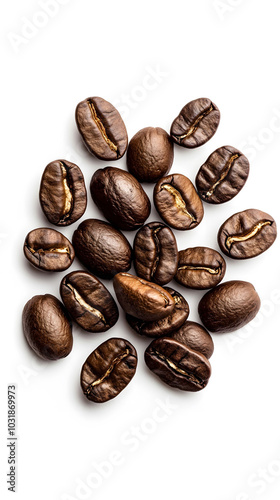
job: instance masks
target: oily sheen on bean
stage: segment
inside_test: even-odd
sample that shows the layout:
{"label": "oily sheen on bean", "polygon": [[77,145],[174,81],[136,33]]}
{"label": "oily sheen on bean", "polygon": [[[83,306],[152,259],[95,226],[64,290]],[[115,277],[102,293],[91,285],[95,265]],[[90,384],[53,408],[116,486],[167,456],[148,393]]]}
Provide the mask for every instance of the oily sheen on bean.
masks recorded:
{"label": "oily sheen on bean", "polygon": [[160,320],[147,322],[148,321],[143,321],[128,314],[126,315],[126,319],[128,323],[138,334],[149,337],[157,337],[166,336],[170,335],[174,331],[180,328],[184,324],[187,319],[189,315],[189,306],[185,298],[177,291],[169,287],[163,287],[173,298],[175,302],[174,310],[170,314],[164,318]]}
{"label": "oily sheen on bean", "polygon": [[199,302],[198,311],[202,322],[206,329],[212,332],[221,333],[231,332],[243,327],[255,317],[260,308],[260,299],[254,287],[251,283],[243,281],[229,281],[219,285],[206,293]]}
{"label": "oily sheen on bean", "polygon": [[110,103],[104,99],[99,97],[90,97],[79,103],[76,108],[76,123],[79,131],[88,150],[99,159],[111,161],[116,160],[122,157],[126,151],[128,142],[126,127],[117,109]]}
{"label": "oily sheen on bean", "polygon": [[200,353],[204,355],[208,359],[211,357],[214,351],[214,344],[211,336],[207,330],[201,325],[195,322],[190,321],[186,321],[180,328],[172,333],[170,337],[184,344],[191,349]]}
{"label": "oily sheen on bean", "polygon": [[137,354],[135,349],[130,342],[121,338],[111,338],[100,345],[89,355],[82,368],[80,381],[82,390],[87,399],[93,402],[102,403],[110,400],[117,396],[128,384],[134,376],[137,365]]}
{"label": "oily sheen on bean", "polygon": [[119,315],[118,309],[115,301],[110,293],[104,285],[93,275],[84,271],[75,271],[65,276],[62,281],[60,287],[60,293],[64,304],[69,313],[79,326],[85,330],[91,332],[104,332],[111,328],[117,322]]}
{"label": "oily sheen on bean", "polygon": [[24,254],[30,264],[31,264],[38,269],[45,271],[63,271],[69,268],[74,260],[75,254],[73,246],[67,238],[61,233],[53,229],[47,228],[39,228],[31,231],[26,237],[24,245]]}
{"label": "oily sheen on bean", "polygon": [[72,349],[73,341],[72,332],[72,328],[70,320],[66,310],[61,302],[57,298],[49,294],[44,295],[36,295],[27,302],[23,310],[22,318],[24,335],[31,349],[41,358],[47,360],[57,360],[68,356]]}
{"label": "oily sheen on bean", "polygon": [[128,314],[144,321],[157,321],[167,316],[174,311],[175,304],[175,300],[165,289],[158,285],[128,273],[119,273],[114,277],[113,284],[118,301],[125,312]]}
{"label": "oily sheen on bean", "polygon": [[67,226],[75,222],[84,214],[87,203],[87,196],[83,174],[78,166],[65,160],[58,160],[52,162],[47,165],[42,176],[39,196],[42,209],[49,222],[58,226]]}
{"label": "oily sheen on bean", "polygon": [[211,288],[219,284],[225,275],[226,267],[225,261],[219,252],[207,247],[193,247],[179,252],[179,258],[177,271],[175,276],[175,280],[182,285],[188,288],[199,289],[204,289]]}

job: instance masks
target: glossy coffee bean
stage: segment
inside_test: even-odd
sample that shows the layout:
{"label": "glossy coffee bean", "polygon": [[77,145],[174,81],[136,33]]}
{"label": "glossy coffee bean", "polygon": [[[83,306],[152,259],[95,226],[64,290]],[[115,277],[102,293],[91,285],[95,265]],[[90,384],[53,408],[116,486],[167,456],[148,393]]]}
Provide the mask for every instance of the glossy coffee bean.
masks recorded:
{"label": "glossy coffee bean", "polygon": [[74,259],[75,255],[74,248],[68,239],[62,234],[54,229],[46,228],[40,228],[30,231],[26,237],[24,245],[24,255],[32,265],[41,270],[48,271],[63,271],[70,267]]}
{"label": "glossy coffee bean", "polygon": [[129,144],[127,154],[127,165],[129,172],[137,178],[141,182],[156,182],[162,177],[168,173],[172,165],[174,156],[173,143],[166,131],[161,128],[146,127],[135,134]]}
{"label": "glossy coffee bean", "polygon": [[78,166],[65,160],[57,160],[48,164],[44,171],[41,182],[39,196],[42,209],[50,223],[60,226],[67,226],[75,222],[84,214],[87,203],[87,195],[83,175]]}
{"label": "glossy coffee bean", "polygon": [[77,228],[73,235],[73,243],[77,257],[88,270],[100,277],[106,279],[110,279],[116,274],[122,271],[127,271],[131,268],[132,250],[128,241],[122,233],[108,223],[97,219],[86,219]]}
{"label": "glossy coffee bean", "polygon": [[76,121],[78,129],[89,152],[102,160],[116,160],[122,157],[126,151],[128,142],[126,127],[119,113],[113,105],[102,98],[98,97],[90,97],[79,103],[76,109]]}
{"label": "glossy coffee bean", "polygon": [[107,289],[95,276],[83,271],[75,271],[65,276],[61,282],[60,291],[63,302],[66,308],[72,317],[80,327],[89,332],[104,332],[111,328],[117,321],[119,316],[118,309],[115,301],[110,293]]}
{"label": "glossy coffee bean", "polygon": [[234,259],[246,259],[254,257],[264,252],[273,244],[277,236],[277,229],[275,220],[268,214],[255,209],[250,209],[235,214],[226,220],[219,229],[218,238],[218,242],[221,249],[226,255]]}
{"label": "glossy coffee bean", "polygon": [[115,167],[105,167],[107,168],[97,170],[93,175],[90,186],[91,193],[93,200],[104,215],[113,225],[122,230],[135,230],[142,226],[150,214],[151,206],[149,199],[141,185],[130,173]]}
{"label": "glossy coffee bean", "polygon": [[181,327],[187,319],[189,315],[189,306],[186,300],[180,293],[173,289],[169,287],[163,288],[172,296],[175,302],[174,310],[166,317],[160,320],[156,321],[146,322],[134,317],[127,314],[126,317],[128,323],[138,334],[149,337],[157,337],[166,336],[170,335],[174,331]]}
{"label": "glossy coffee bean", "polygon": [[32,350],[40,357],[47,360],[56,360],[68,356],[72,349],[73,342],[72,329],[68,314],[60,301],[52,295],[47,294],[45,295],[39,295],[35,296],[27,302],[24,308],[22,317],[24,334],[27,341]]}
{"label": "glossy coffee bean", "polygon": [[230,146],[224,146],[214,151],[200,168],[196,177],[196,186],[200,197],[206,202],[214,204],[218,204],[226,202],[230,200],[237,195],[244,185],[248,177],[250,168],[248,159],[237,149]]}
{"label": "glossy coffee bean", "polygon": [[218,127],[220,119],[220,112],[216,105],[209,98],[200,98],[190,102],[183,107],[177,118],[173,121],[170,134],[174,142],[186,148],[194,148],[202,145],[208,141],[215,133]]}
{"label": "glossy coffee bean", "polygon": [[152,341],[145,352],[145,361],[149,369],[155,373],[162,381],[171,386],[182,390],[195,392],[205,388],[209,380],[211,373],[211,367],[209,362],[206,357],[183,344],[171,338],[163,337]]}
{"label": "glossy coffee bean", "polygon": [[207,247],[193,247],[179,252],[179,257],[178,268],[175,276],[175,280],[182,285],[188,288],[199,289],[207,289],[218,285],[225,275],[226,267],[225,261],[219,252]]}
{"label": "glossy coffee bean", "polygon": [[173,339],[184,344],[191,349],[200,353],[204,355],[208,359],[211,357],[214,351],[214,344],[211,336],[207,330],[201,325],[195,322],[190,321],[186,321],[181,327],[170,335],[172,339]]}
{"label": "glossy coffee bean", "polygon": [[195,228],[202,220],[204,213],[203,205],[191,181],[185,176],[181,174],[173,174],[159,180],[154,189],[154,202],[157,210],[162,219],[169,225],[174,228],[180,230],[186,230]]}
{"label": "glossy coffee bean", "polygon": [[151,222],[140,229],[136,235],[134,242],[134,263],[136,272],[138,276],[149,281],[153,281],[160,285],[164,285],[172,280],[177,270],[178,258],[178,252],[176,239],[171,229],[163,223],[157,222]]}
{"label": "glossy coffee bean", "polygon": [[198,311],[203,324],[210,332],[224,333],[233,331],[243,327],[255,317],[260,308],[260,299],[255,289],[251,283],[243,281],[228,281],[207,292],[202,298],[199,304]]}
{"label": "glossy coffee bean", "polygon": [[85,396],[91,401],[98,403],[102,403],[114,398],[126,387],[133,377],[135,373],[137,365],[137,354],[135,349],[130,342],[121,338],[111,338],[100,345],[92,352],[83,365],[81,373],[81,387]]}
{"label": "glossy coffee bean", "polygon": [[144,321],[157,321],[167,316],[174,311],[175,304],[175,300],[165,289],[158,285],[127,273],[119,273],[114,277],[113,284],[118,301],[123,309],[126,313]]}

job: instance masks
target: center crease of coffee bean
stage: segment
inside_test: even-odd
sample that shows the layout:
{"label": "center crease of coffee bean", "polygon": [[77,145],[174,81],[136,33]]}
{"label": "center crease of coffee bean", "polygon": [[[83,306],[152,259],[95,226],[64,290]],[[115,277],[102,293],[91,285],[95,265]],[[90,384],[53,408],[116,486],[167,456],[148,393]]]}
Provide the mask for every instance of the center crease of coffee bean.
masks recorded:
{"label": "center crease of coffee bean", "polygon": [[121,362],[122,360],[128,356],[130,352],[129,349],[126,349],[122,355],[116,357],[112,362],[112,363],[103,376],[98,379],[94,381],[90,384],[89,385],[85,393],[85,394],[89,394],[90,393],[92,388],[97,385],[103,382],[105,378],[107,378],[113,370],[115,366]]}
{"label": "center crease of coffee bean", "polygon": [[238,154],[234,154],[236,155],[232,155],[228,162],[227,162],[225,166],[222,170],[219,178],[218,179],[212,186],[205,195],[206,199],[207,198],[211,197],[216,189],[222,182],[226,177],[230,171],[236,159],[240,157],[242,155]]}
{"label": "center crease of coffee bean", "polygon": [[79,293],[70,283],[66,283],[65,287],[66,286],[69,290],[70,289],[73,294],[75,299],[81,306],[85,308],[91,313],[95,316],[96,316],[101,320],[103,324],[107,326],[107,324],[106,320],[104,316],[98,309],[94,308],[87,303],[82,297]]}
{"label": "center crease of coffee bean", "polygon": [[[27,245],[26,245],[28,249],[36,258],[40,259],[40,255],[43,254],[43,255],[49,253],[67,254],[70,259],[70,251],[68,247],[62,247],[50,248],[46,249],[40,248],[35,250],[35,249]],[[37,258],[36,254],[39,254]]]}
{"label": "center crease of coffee bean", "polygon": [[118,147],[110,140],[108,136],[105,128],[102,122],[98,116],[93,103],[91,100],[87,100],[91,113],[92,117],[102,136],[105,141],[111,150],[117,153],[117,157],[119,154]]}
{"label": "center crease of coffee bean", "polygon": [[156,254],[155,259],[152,266],[151,273],[151,277],[153,277],[155,273],[156,272],[160,257],[160,252],[161,248],[160,246],[160,242],[158,238],[157,234],[161,229],[161,227],[157,228],[158,229],[153,230],[153,237],[156,249]]}
{"label": "center crease of coffee bean", "polygon": [[171,193],[174,198],[175,198],[175,202],[177,206],[183,213],[187,215],[187,217],[191,219],[192,222],[196,222],[196,218],[187,210],[186,204],[182,197],[182,196],[179,191],[170,184],[164,184],[161,186],[161,190],[164,189]]}
{"label": "center crease of coffee bean", "polygon": [[212,111],[214,110],[214,108],[212,104],[211,104],[209,108],[199,115],[194,122],[190,127],[187,133],[184,134],[179,136],[180,135],[174,135],[174,137],[176,137],[180,141],[192,135],[197,129],[199,124],[203,119],[205,117]]}
{"label": "center crease of coffee bean", "polygon": [[163,360],[172,370],[183,375],[189,380],[196,385],[200,386],[205,384],[203,380],[199,378],[179,367],[168,358],[156,350],[154,352],[156,356]]}
{"label": "center crease of coffee bean", "polygon": [[266,221],[261,221],[257,224],[249,231],[239,236],[237,235],[229,236],[226,238],[225,245],[228,249],[230,251],[232,247],[233,244],[237,242],[247,241],[261,231],[264,226],[270,225],[270,227],[273,223],[272,221],[264,220]]}
{"label": "center crease of coffee bean", "polygon": [[63,211],[63,216],[61,220],[60,218],[60,222],[64,221],[68,218],[70,217],[72,211],[73,205],[73,198],[71,190],[69,186],[68,179],[68,170],[64,163],[60,162],[61,169],[62,173],[62,177],[63,187],[65,195],[65,199]]}
{"label": "center crease of coffee bean", "polygon": [[184,266],[178,267],[178,271],[183,270],[192,270],[205,271],[211,274],[216,275],[220,273],[221,271],[221,267],[213,268],[201,266],[196,266],[186,265]]}

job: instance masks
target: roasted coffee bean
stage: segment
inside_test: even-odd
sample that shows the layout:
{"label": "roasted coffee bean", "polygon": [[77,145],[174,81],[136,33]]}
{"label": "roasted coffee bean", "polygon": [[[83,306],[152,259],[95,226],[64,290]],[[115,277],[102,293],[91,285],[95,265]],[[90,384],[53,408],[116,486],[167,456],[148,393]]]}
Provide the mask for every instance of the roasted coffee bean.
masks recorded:
{"label": "roasted coffee bean", "polygon": [[48,271],[62,271],[68,269],[73,262],[75,255],[74,248],[68,239],[62,234],[54,229],[46,228],[38,228],[29,232],[25,240],[24,247],[24,255],[32,265],[41,270]]}
{"label": "roasted coffee bean", "polygon": [[90,97],[79,103],[76,109],[76,121],[78,129],[89,152],[102,160],[116,160],[122,157],[126,151],[128,142],[126,127],[119,113],[113,105],[102,98],[98,97]]}
{"label": "roasted coffee bean", "polygon": [[277,234],[276,221],[269,215],[261,211],[254,209],[249,209],[235,214],[226,220],[220,228],[218,235],[218,242],[221,249],[226,255],[234,259],[246,259],[254,257],[264,252],[272,245],[276,238]]}
{"label": "roasted coffee bean", "polygon": [[156,182],[162,177],[168,173],[173,163],[174,151],[173,143],[166,131],[160,128],[147,127],[136,133],[129,143],[127,154],[127,164],[129,172],[137,178],[141,182]]}
{"label": "roasted coffee bean", "polygon": [[45,169],[42,177],[39,196],[42,209],[50,223],[60,226],[67,226],[75,222],[84,214],[87,203],[87,195],[83,175],[78,166],[65,160],[58,160],[50,163]]}
{"label": "roasted coffee bean", "polygon": [[200,223],[204,215],[204,211],[202,203],[192,183],[188,178],[181,174],[173,174],[159,180],[154,189],[154,202],[157,210],[162,219],[169,225],[175,229],[182,230],[193,229]]}
{"label": "roasted coffee bean", "polygon": [[159,222],[151,222],[140,229],[136,235],[134,242],[134,263],[136,272],[138,276],[149,281],[153,281],[160,285],[164,285],[172,280],[177,270],[178,258],[178,252],[176,239],[171,229],[164,224]]}
{"label": "roasted coffee bean", "polygon": [[175,304],[175,300],[165,289],[158,285],[127,273],[119,273],[114,277],[113,284],[117,298],[121,306],[126,313],[144,321],[157,321],[167,316],[174,311]]}
{"label": "roasted coffee bean", "polygon": [[39,295],[35,296],[27,302],[24,308],[22,317],[23,325],[23,331],[26,339],[29,345],[36,354],[40,357],[47,360],[56,360],[68,356],[72,349],[73,342],[71,322],[64,306],[57,298],[49,294],[44,295]]}
{"label": "roasted coffee bean", "polygon": [[94,276],[84,271],[75,271],[65,276],[61,282],[60,291],[63,302],[71,316],[77,323],[83,329],[90,332],[105,332],[117,322],[119,315],[116,303],[112,296],[105,286]]}
{"label": "roasted coffee bean", "polygon": [[176,281],[187,288],[200,289],[200,290],[214,287],[223,279],[226,269],[226,263],[222,256],[216,251],[207,247],[193,247],[179,252],[179,257],[178,268],[175,277]]}
{"label": "roasted coffee bean", "polygon": [[183,107],[177,118],[173,121],[170,134],[174,142],[186,148],[194,148],[202,145],[208,141],[215,133],[218,127],[220,119],[220,112],[216,105],[207,98],[200,98],[190,102]]}
{"label": "roasted coffee bean", "polygon": [[130,173],[115,167],[105,167],[107,168],[97,170],[92,177],[90,188],[93,200],[104,215],[111,223],[120,229],[125,230],[135,230],[142,226],[150,214],[151,206],[149,199],[141,185]]}
{"label": "roasted coffee bean", "polygon": [[196,186],[199,194],[203,201],[214,204],[218,204],[226,202],[230,200],[237,195],[244,185],[249,175],[249,160],[239,150],[230,146],[220,147],[210,155],[206,161],[200,168],[196,177]]}
{"label": "roasted coffee bean", "polygon": [[171,288],[166,287],[164,288],[174,299],[175,303],[174,310],[166,317],[160,320],[148,322],[142,321],[134,317],[127,314],[126,317],[128,323],[138,334],[143,335],[149,337],[157,337],[166,336],[170,335],[174,331],[181,327],[187,319],[189,315],[189,306],[187,302],[183,296],[178,292]]}
{"label": "roasted coffee bean", "polygon": [[132,250],[128,241],[122,233],[108,223],[97,219],[86,219],[77,228],[73,235],[73,243],[77,257],[88,270],[100,277],[106,279],[110,279],[116,274],[122,271],[127,271],[131,268],[132,254]]}
{"label": "roasted coffee bean", "polygon": [[182,343],[193,350],[198,352],[204,355],[208,359],[211,357],[214,351],[214,344],[211,336],[207,330],[201,325],[195,322],[190,321],[186,321],[179,329],[175,331],[170,335],[172,339]]}
{"label": "roasted coffee bean", "polygon": [[145,361],[150,370],[160,377],[162,381],[171,386],[182,390],[195,392],[205,388],[209,380],[211,373],[211,367],[209,362],[206,357],[183,344],[171,338],[165,337],[153,340],[145,352]]}
{"label": "roasted coffee bean", "polygon": [[251,283],[243,281],[230,281],[219,285],[205,294],[202,298],[199,304],[198,311],[203,324],[209,331],[213,332],[222,333],[231,332],[244,326],[254,318],[260,309],[260,299],[255,289]]}
{"label": "roasted coffee bean", "polygon": [[121,338],[111,338],[100,345],[92,352],[83,365],[81,373],[81,385],[84,395],[91,401],[98,403],[105,402],[115,397],[126,387],[133,377],[135,373],[137,364],[137,354],[135,349],[130,342]]}

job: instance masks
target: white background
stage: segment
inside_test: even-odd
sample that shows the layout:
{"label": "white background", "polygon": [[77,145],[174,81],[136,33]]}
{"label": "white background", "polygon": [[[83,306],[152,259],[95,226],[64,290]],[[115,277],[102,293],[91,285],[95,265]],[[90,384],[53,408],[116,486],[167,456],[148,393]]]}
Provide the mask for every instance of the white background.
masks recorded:
{"label": "white background", "polygon": [[[74,348],[68,358],[57,362],[41,362],[26,345],[21,328],[22,307],[35,294],[53,293],[58,296],[59,283],[65,273],[48,275],[34,269],[24,259],[22,247],[25,236],[33,228],[49,225],[39,207],[38,192],[41,175],[46,164],[58,158],[73,160],[82,168],[88,188],[93,171],[107,165],[88,154],[81,142],[74,120],[75,104],[89,96],[101,96],[117,105],[124,117],[130,138],[144,126],[159,126],[167,130],[185,103],[199,97],[210,97],[221,109],[221,124],[214,138],[203,147],[190,151],[176,146],[172,172],[186,174],[193,182],[199,167],[215,148],[228,144],[238,147],[248,155],[252,166],[248,182],[236,198],[222,206],[205,206],[205,218],[195,231],[176,233],[179,249],[197,245],[217,247],[216,234],[221,223],[233,213],[249,208],[258,208],[279,219],[279,145],[280,141],[279,2],[256,0],[205,0],[168,2],[147,0],[135,3],[127,0],[100,2],[88,0],[49,1],[54,10],[42,16],[44,1],[16,0],[2,3],[1,150],[1,423],[1,498],[10,498],[6,484],[7,463],[6,432],[7,384],[17,383],[18,401],[18,498],[31,500],[108,499],[113,496],[125,500],[187,498],[194,500],[277,500],[280,492],[280,445],[279,417],[280,347],[279,324],[280,283],[279,278],[279,240],[263,255],[248,261],[228,261],[226,279],[251,280],[262,298],[263,308],[251,326],[233,334],[214,336],[215,352],[211,361],[213,373],[207,389],[196,394],[171,390],[144,366],[143,353],[149,341],[136,335],[125,322],[123,312],[117,325],[107,333],[91,334],[74,327]],[[118,398],[101,405],[89,403],[80,391],[79,380],[81,366],[91,351],[110,336],[121,336],[131,341],[138,351],[139,363],[135,377]],[[204,292],[192,292],[170,283],[186,296],[191,308],[190,320],[198,320],[197,303]],[[85,218],[102,216],[89,197]],[[71,238],[78,222],[62,231]],[[125,158],[111,165],[126,168]],[[159,218],[153,208],[149,221]],[[70,270],[80,269],[76,260]],[[135,234],[125,233],[132,243]],[[144,188],[152,195],[152,185]],[[112,292],[112,283],[106,283]]]}

